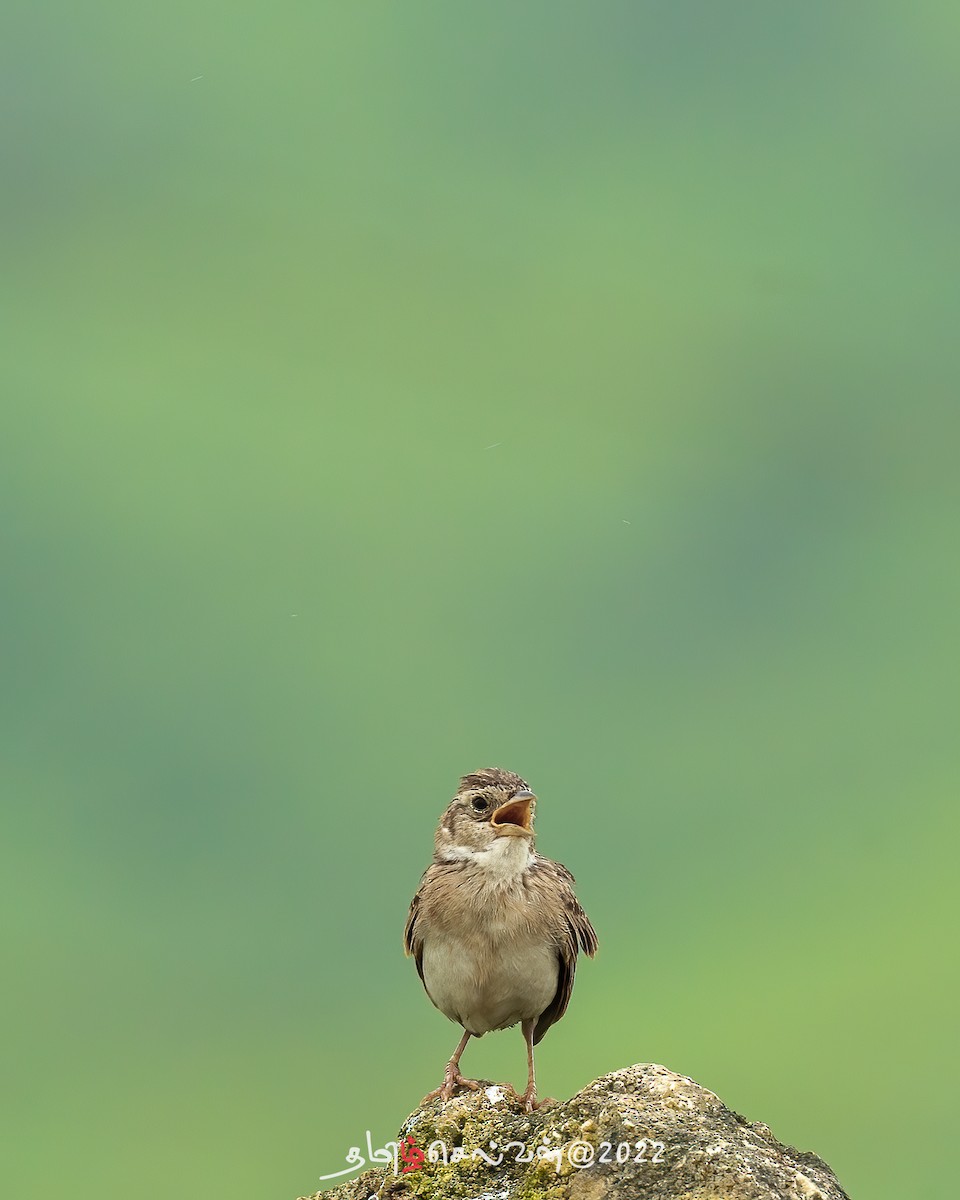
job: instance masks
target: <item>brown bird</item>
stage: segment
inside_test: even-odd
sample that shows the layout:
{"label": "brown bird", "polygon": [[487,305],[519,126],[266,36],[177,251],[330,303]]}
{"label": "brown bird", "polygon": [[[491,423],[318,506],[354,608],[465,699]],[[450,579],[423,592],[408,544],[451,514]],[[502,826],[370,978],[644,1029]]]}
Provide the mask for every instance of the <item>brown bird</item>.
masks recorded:
{"label": "brown bird", "polygon": [[424,1099],[450,1099],[458,1086],[478,1090],[478,1082],[461,1076],[458,1063],[470,1037],[520,1024],[527,1047],[528,1081],[522,1097],[507,1085],[528,1112],[537,1107],[533,1047],[565,1012],[572,991],[578,948],[592,958],[598,946],[596,933],[572,891],[573,877],[564,866],[538,854],[534,848],[533,816],[536,798],[520,776],[499,768],[487,768],[465,776],[436,829],[434,856],[411,903],[404,933],[404,951],[413,957],[431,1003],[466,1031],[445,1069],[443,1084]]}

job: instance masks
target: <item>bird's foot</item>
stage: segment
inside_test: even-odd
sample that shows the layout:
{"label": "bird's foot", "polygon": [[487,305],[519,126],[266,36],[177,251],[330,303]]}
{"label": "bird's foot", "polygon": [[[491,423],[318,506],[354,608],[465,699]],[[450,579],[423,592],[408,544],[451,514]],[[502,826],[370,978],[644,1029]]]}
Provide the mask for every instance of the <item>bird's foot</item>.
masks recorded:
{"label": "bird's foot", "polygon": [[433,1090],[424,1097],[422,1103],[424,1105],[439,1097],[444,1103],[451,1099],[458,1088],[464,1088],[475,1091],[481,1089],[478,1081],[466,1078],[461,1075],[457,1065],[451,1062],[447,1064],[444,1077],[444,1083],[438,1088]]}
{"label": "bird's foot", "polygon": [[535,1087],[529,1085],[523,1093],[519,1093],[511,1084],[507,1083],[502,1085],[511,1095],[512,1100],[516,1102],[525,1112],[531,1113],[543,1107],[558,1103],[554,1098],[546,1097],[537,1101]]}

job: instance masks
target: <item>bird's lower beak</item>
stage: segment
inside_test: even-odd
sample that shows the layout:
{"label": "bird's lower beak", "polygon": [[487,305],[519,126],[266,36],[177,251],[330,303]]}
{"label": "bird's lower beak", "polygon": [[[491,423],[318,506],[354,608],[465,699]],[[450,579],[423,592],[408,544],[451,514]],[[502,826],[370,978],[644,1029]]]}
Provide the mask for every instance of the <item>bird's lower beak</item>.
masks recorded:
{"label": "bird's lower beak", "polygon": [[535,795],[528,791],[520,791],[509,802],[496,809],[491,817],[491,824],[498,835],[521,836],[531,836],[533,832],[532,821],[532,810],[536,800]]}

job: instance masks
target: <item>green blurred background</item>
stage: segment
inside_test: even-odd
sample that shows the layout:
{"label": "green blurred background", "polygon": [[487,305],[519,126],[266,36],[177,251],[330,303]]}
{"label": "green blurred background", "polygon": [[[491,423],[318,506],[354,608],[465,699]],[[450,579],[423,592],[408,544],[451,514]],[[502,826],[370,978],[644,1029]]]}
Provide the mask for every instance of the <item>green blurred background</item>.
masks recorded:
{"label": "green blurred background", "polygon": [[[539,792],[539,849],[569,864],[602,941],[598,960],[582,964],[574,1004],[538,1052],[542,1091],[567,1097],[603,1071],[651,1060],[692,1076],[786,1141],[823,1154],[855,1197],[943,1196],[939,1149],[955,1134],[958,513],[959,17],[955,3],[530,3],[30,5],[14,0],[5,15],[2,499],[2,648],[5,1194],[288,1199],[316,1188],[369,1129],[380,1146],[440,1074],[459,1032],[431,1008],[399,943],[407,904],[431,852],[433,827],[462,772],[495,763],[521,772]],[[523,1082],[523,1040],[514,1030],[470,1045],[469,1072]]]}

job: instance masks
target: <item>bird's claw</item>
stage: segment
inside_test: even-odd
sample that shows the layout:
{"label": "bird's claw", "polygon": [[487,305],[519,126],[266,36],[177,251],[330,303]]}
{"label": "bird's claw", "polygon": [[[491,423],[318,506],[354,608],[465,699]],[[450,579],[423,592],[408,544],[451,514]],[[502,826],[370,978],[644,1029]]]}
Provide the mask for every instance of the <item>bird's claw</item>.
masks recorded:
{"label": "bird's claw", "polygon": [[545,1106],[558,1103],[554,1098],[546,1097],[537,1101],[535,1088],[529,1087],[521,1094],[509,1082],[500,1086],[510,1093],[511,1099],[515,1102],[527,1113],[531,1113]]}
{"label": "bird's claw", "polygon": [[426,1095],[421,1103],[425,1105],[439,1097],[445,1103],[451,1099],[458,1088],[464,1088],[475,1091],[480,1089],[480,1082],[463,1077],[457,1069],[448,1064],[445,1074],[443,1084]]}

